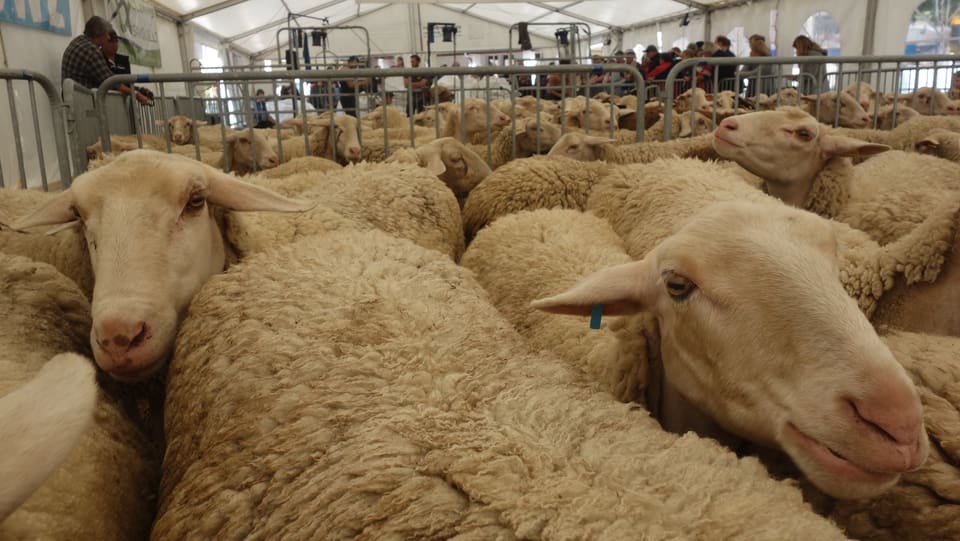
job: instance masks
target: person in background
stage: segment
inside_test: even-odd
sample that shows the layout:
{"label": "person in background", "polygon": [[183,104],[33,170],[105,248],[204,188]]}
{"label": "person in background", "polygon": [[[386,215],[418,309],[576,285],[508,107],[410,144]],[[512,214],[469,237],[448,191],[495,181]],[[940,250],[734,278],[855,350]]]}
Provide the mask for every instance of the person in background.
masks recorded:
{"label": "person in background", "polygon": [[255,124],[254,128],[271,128],[275,126],[275,122],[267,112],[265,93],[263,89],[258,89],[256,92],[256,97],[254,101],[254,109],[253,120]]}
{"label": "person in background", "polygon": [[[590,75],[588,79],[589,83],[588,90],[589,96],[592,97],[601,92],[609,90],[603,86],[604,81],[606,80],[608,75],[598,70]],[[603,64],[604,60],[602,56],[596,55],[592,57],[592,64],[597,65]]]}
{"label": "person in background", "polygon": [[960,99],[960,71],[955,72],[953,76],[951,88],[948,94],[951,99]]}
{"label": "person in background", "polygon": [[108,39],[101,48],[111,70],[115,74],[131,74],[131,67],[129,57],[125,55],[118,54],[119,43],[120,39],[116,32],[111,30],[108,35]]}
{"label": "person in background", "polygon": [[[824,64],[815,63],[799,64],[799,90],[802,95],[814,94],[818,94],[829,89],[826,79],[826,72]],[[827,51],[808,37],[803,35],[798,35],[793,42],[793,46],[797,57],[809,56],[816,57],[820,57],[827,56]]]}
{"label": "person in background", "polygon": [[[735,75],[737,70],[737,65],[725,65],[723,66],[715,66],[719,88],[718,90],[728,90],[737,91]],[[712,56],[716,58],[732,58],[736,56],[730,49],[731,45],[730,39],[722,35],[718,35],[714,41],[717,49]]]}
{"label": "person in background", "polygon": [[395,68],[403,68],[405,67],[404,62],[404,60],[402,56],[397,56],[392,67]]}
{"label": "person in background", "polygon": [[[109,43],[111,33],[115,33],[110,23],[99,16],[93,16],[86,22],[83,34],[75,38],[69,43],[62,56],[61,63],[61,80],[69,78],[90,89],[95,89],[107,79],[114,74],[104,54],[103,47]],[[133,97],[142,105],[146,105],[149,101],[149,97],[133,89],[125,84],[120,84],[116,89],[122,94]]]}
{"label": "person in background", "polygon": [[[412,95],[408,102],[408,115],[412,115],[423,111],[429,91],[429,87],[432,85],[433,77],[417,76],[404,78],[404,87],[408,89]],[[410,68],[419,68],[421,60],[419,55],[413,54],[410,58]]]}
{"label": "person in background", "polygon": [[[775,93],[777,88],[776,79],[777,65],[772,65],[746,64],[740,74],[748,78],[748,85],[746,91],[746,97],[754,97],[760,93],[771,95]],[[750,57],[767,57],[771,56],[771,52],[765,41],[765,37],[759,34],[755,34],[749,37]]]}
{"label": "person in background", "polygon": [[[622,88],[622,95],[637,94],[637,82],[632,74],[624,72],[621,80]],[[642,76],[641,66],[637,64],[636,54],[633,49],[627,49],[625,57],[625,64],[636,69],[641,72]]]}
{"label": "person in background", "polygon": [[[340,104],[346,114],[357,117],[357,94],[368,86],[368,81],[364,79],[344,79],[339,82],[340,94]],[[347,62],[341,69],[347,70],[356,69],[361,67],[361,62],[358,56],[350,56]]]}

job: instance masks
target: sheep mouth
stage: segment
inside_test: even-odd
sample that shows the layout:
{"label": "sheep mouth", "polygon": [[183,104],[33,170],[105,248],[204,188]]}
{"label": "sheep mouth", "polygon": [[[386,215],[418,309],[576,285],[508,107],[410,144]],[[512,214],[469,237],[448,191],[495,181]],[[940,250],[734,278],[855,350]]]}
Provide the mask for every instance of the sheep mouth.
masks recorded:
{"label": "sheep mouth", "polygon": [[727,139],[723,137],[718,132],[714,134],[714,139],[716,142],[720,142],[730,146],[740,148],[744,147],[744,145],[736,143]]}
{"label": "sheep mouth", "polygon": [[857,482],[876,484],[883,484],[892,482],[898,477],[898,473],[887,473],[871,471],[856,464],[842,454],[803,432],[791,422],[786,422],[785,435],[793,440],[797,445],[798,449],[832,475],[840,479]]}

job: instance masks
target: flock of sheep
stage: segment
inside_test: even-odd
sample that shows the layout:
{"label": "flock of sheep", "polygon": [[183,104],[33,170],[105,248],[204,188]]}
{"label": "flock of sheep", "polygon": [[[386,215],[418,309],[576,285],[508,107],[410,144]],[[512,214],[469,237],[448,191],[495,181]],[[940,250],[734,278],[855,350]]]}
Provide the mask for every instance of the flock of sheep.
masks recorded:
{"label": "flock of sheep", "polygon": [[660,105],[603,97],[555,103],[525,98],[441,104],[412,119],[388,106],[361,119],[328,113],[293,119],[272,130],[229,130],[173,116],[164,136],[117,136],[88,148],[91,168],[62,193],[6,190],[0,193],[0,302],[7,306],[0,362],[0,474],[9,481],[0,486],[0,538],[93,539],[593,538],[626,539],[960,539],[960,123],[945,95],[927,88],[903,97],[884,97],[862,82],[839,92],[800,97],[790,89],[743,104],[740,98],[691,92],[677,100],[668,120]]}

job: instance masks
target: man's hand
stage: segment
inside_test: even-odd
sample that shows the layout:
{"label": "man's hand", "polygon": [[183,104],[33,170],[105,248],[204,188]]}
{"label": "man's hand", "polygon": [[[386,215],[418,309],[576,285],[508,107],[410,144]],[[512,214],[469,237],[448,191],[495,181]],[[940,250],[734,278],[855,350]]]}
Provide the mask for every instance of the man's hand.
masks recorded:
{"label": "man's hand", "polygon": [[150,101],[148,97],[143,94],[139,92],[135,92],[135,97],[138,102],[142,105],[147,105]]}

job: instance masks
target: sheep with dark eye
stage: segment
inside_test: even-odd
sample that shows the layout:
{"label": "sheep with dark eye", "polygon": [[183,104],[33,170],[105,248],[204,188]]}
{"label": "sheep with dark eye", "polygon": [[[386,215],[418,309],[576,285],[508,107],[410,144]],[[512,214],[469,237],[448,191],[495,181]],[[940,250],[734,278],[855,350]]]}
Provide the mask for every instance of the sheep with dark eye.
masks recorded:
{"label": "sheep with dark eye", "polygon": [[[784,450],[815,485],[837,498],[875,497],[896,483],[900,473],[917,469],[924,463],[928,450],[920,400],[908,376],[841,285],[834,227],[825,219],[785,206],[731,177],[732,192],[757,193],[753,201],[720,201],[663,210],[685,218],[673,219],[673,230],[660,237],[658,227],[645,227],[661,217],[637,220],[636,237],[648,232],[649,251],[632,261],[623,241],[601,217],[570,210],[543,209],[502,217],[478,234],[461,261],[474,272],[502,313],[537,347],[548,349],[595,377],[620,399],[644,401],[667,429],[714,428],[705,435],[717,436],[721,429],[746,440]],[[591,332],[586,322],[538,312],[601,317],[639,314],[631,318],[612,318],[605,330]],[[683,424],[706,411],[710,417],[696,427]],[[833,458],[828,448],[847,458]],[[655,196],[650,205],[662,205]]]}
{"label": "sheep with dark eye", "polygon": [[[904,262],[904,273],[874,321],[917,332],[960,336],[960,319],[953,316],[960,291],[960,242],[956,226],[960,210],[960,164],[930,156],[893,150],[886,146],[830,133],[806,113],[793,109],[752,113],[724,120],[714,134],[714,148],[720,156],[732,160],[764,180],[763,190],[787,203],[848,224],[867,233],[881,245],[912,244],[915,256]],[[854,166],[850,156],[864,156],[880,153]]]}

